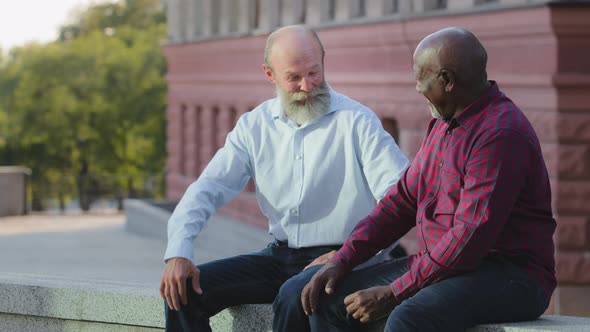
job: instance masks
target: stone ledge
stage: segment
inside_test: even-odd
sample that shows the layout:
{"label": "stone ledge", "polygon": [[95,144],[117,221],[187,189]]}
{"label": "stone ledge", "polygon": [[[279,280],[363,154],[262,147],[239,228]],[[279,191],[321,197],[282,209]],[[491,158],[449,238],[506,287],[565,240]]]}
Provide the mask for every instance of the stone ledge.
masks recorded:
{"label": "stone ledge", "polygon": [[[144,332],[162,331],[164,326],[163,303],[158,292],[158,285],[97,280],[82,280],[25,274],[5,274],[0,274],[0,331],[18,331],[41,332],[76,331],[92,332],[99,331]],[[211,319],[212,331],[231,331],[270,332],[272,312],[270,305],[248,305],[227,309]],[[526,332],[543,331],[577,332],[581,331],[590,332],[590,318],[546,315],[535,321],[515,323],[484,325],[473,328],[467,332]]]}
{"label": "stone ledge", "polygon": [[[65,278],[23,274],[0,274],[0,313],[6,318],[10,317],[14,327],[19,318],[22,324],[31,324],[32,317],[36,320],[45,320],[49,325],[57,327],[65,321],[73,322],[78,321],[94,322],[102,324],[114,324],[153,328],[154,327],[164,327],[163,304],[159,296],[156,285],[149,284],[89,280],[76,280]],[[61,329],[52,328],[48,331],[61,331]],[[23,328],[13,331],[29,331]]]}

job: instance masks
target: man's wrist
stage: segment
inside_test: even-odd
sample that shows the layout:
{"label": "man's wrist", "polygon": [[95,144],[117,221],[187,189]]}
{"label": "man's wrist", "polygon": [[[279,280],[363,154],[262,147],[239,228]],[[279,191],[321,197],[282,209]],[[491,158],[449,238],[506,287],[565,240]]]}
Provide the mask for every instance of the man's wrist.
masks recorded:
{"label": "man's wrist", "polygon": [[393,286],[390,283],[389,287],[388,287],[391,293],[391,300],[396,303],[395,304],[396,306],[400,304],[401,304],[402,301],[396,296]]}

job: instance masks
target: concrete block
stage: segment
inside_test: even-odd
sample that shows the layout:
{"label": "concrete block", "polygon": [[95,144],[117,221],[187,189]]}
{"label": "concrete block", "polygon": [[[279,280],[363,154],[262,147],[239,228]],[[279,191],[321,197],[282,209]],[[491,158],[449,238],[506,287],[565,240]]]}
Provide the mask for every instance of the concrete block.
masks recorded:
{"label": "concrete block", "polygon": [[[0,274],[0,313],[7,314],[21,315],[23,319],[21,323],[25,325],[30,325],[30,317],[42,317],[61,320],[101,322],[107,324],[117,324],[148,327],[164,328],[163,303],[159,295],[158,285],[154,284],[131,283],[99,280],[83,280],[25,274],[8,274]],[[48,320],[47,324],[53,324],[54,320]],[[28,329],[21,329],[17,331],[25,331]]]}
{"label": "concrete block", "polygon": [[26,203],[26,189],[27,179],[31,173],[30,169],[22,167],[8,167],[0,167],[0,188],[2,188],[2,192],[0,195],[0,216],[19,215],[25,214],[27,212]]}

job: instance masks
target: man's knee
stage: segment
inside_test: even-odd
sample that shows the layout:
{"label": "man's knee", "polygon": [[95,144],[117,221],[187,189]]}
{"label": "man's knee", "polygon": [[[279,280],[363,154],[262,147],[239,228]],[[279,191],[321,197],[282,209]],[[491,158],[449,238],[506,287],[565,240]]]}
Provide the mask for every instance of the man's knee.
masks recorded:
{"label": "man's knee", "polygon": [[286,311],[295,309],[298,310],[303,311],[301,304],[301,295],[302,291],[319,267],[313,267],[289,279],[281,286],[273,303],[273,309],[275,313],[279,311]]}
{"label": "man's knee", "polygon": [[291,283],[288,281],[282,285],[273,303],[273,310],[275,313],[280,312],[285,312],[293,310],[301,310],[301,302],[300,298],[302,287],[295,283]]}

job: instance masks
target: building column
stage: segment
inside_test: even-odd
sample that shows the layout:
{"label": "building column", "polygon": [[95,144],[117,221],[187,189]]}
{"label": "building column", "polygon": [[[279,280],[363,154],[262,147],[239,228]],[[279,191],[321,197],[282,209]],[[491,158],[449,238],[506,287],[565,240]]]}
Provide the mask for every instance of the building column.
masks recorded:
{"label": "building column", "polygon": [[183,21],[182,17],[183,15],[182,10],[183,12],[182,4],[183,0],[169,0],[166,14],[167,18],[168,32],[168,39],[173,42],[180,42],[183,38]]}
{"label": "building column", "polygon": [[237,16],[238,14],[237,20],[238,22],[237,31],[241,33],[247,33],[253,30],[255,25],[256,5],[256,0],[238,0],[237,7],[238,5]]}
{"label": "building column", "polygon": [[200,15],[202,23],[202,32],[205,37],[217,34],[219,30],[220,2],[217,0],[202,0],[202,15]]}
{"label": "building column", "polygon": [[472,0],[447,0],[447,9],[450,10],[459,10],[466,9],[474,7],[476,1]]}
{"label": "building column", "polygon": [[414,10],[414,4],[413,4],[415,0],[408,1],[398,0],[398,12],[402,15],[407,15],[413,12]]}
{"label": "building column", "polygon": [[277,0],[260,0],[259,4],[260,6],[259,10],[258,23],[258,29],[262,32],[269,32],[277,28],[280,24],[280,2]]}
{"label": "building column", "polygon": [[311,25],[319,25],[324,22],[332,20],[332,17],[330,16],[331,10],[330,5],[330,1],[322,0],[307,0],[306,14],[306,18],[305,23]]}
{"label": "building column", "polygon": [[228,34],[232,32],[237,31],[238,21],[238,8],[236,5],[236,1],[232,0],[218,0],[220,3],[219,28],[219,32],[222,34]]}
{"label": "building column", "polygon": [[392,14],[394,11],[394,1],[390,0],[366,0],[366,13],[367,17],[375,18],[384,16]]}
{"label": "building column", "polygon": [[335,0],[334,20],[344,22],[348,21],[352,18],[359,17],[362,13],[361,4],[360,0]]}
{"label": "building column", "polygon": [[180,155],[179,151],[181,143],[180,138],[177,134],[180,132],[179,127],[181,120],[181,115],[180,106],[172,104],[168,106],[167,113],[167,124],[166,133],[167,141],[166,139],[167,157],[167,164],[166,168],[169,173],[179,173],[181,169],[179,159],[180,159]]}
{"label": "building column", "polygon": [[208,106],[203,106],[201,113],[201,121],[199,131],[199,149],[200,153],[199,160],[199,174],[201,174],[217,150],[216,130],[217,131],[216,117],[218,110],[216,107]]}
{"label": "building column", "polygon": [[178,165],[179,172],[182,176],[186,175],[187,167],[186,149],[187,141],[187,124],[186,122],[187,114],[189,111],[186,105],[182,105],[180,111],[178,119],[178,129],[177,133],[178,137],[178,154],[179,152]]}
{"label": "building column", "polygon": [[281,25],[286,26],[284,25],[288,25],[299,24],[304,23],[305,19],[305,10],[303,0],[290,0],[282,2],[281,15]]}
{"label": "building column", "polygon": [[198,135],[199,135],[198,118],[200,110],[199,106],[189,107],[186,113],[183,121],[185,126],[184,133],[185,138],[184,140],[185,174],[186,175],[194,179],[198,176],[198,171],[199,157],[198,152],[199,148]]}
{"label": "building column", "polygon": [[199,36],[202,32],[201,25],[202,20],[201,16],[202,12],[202,0],[186,0],[186,11],[184,14],[186,17],[186,23],[184,27],[185,31],[184,33],[185,39],[189,41],[193,40]]}

